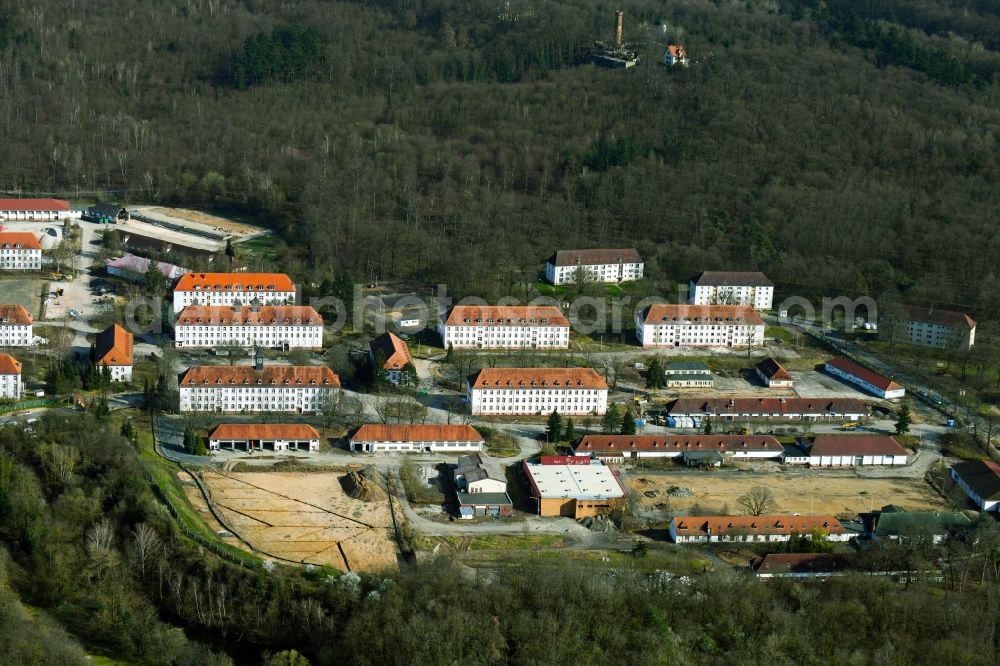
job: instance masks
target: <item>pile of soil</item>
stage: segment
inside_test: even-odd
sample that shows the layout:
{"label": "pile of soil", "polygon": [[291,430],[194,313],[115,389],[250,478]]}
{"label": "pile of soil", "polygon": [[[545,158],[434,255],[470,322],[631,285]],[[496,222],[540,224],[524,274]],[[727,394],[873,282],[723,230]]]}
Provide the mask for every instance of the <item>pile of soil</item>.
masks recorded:
{"label": "pile of soil", "polygon": [[369,465],[363,468],[356,468],[349,470],[347,474],[341,478],[341,484],[346,494],[353,498],[366,502],[385,501],[387,497],[384,487],[385,482],[382,476],[374,466]]}

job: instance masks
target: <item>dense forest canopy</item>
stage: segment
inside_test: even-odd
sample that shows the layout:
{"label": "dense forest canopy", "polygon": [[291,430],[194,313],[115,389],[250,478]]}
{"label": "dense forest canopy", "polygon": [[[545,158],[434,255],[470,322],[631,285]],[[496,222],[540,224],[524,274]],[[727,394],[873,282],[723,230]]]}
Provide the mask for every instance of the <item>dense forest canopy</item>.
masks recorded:
{"label": "dense forest canopy", "polygon": [[[534,279],[543,260],[557,247],[636,245],[644,253],[652,283],[665,285],[707,268],[763,269],[779,283],[779,293],[863,295],[899,290],[908,301],[966,309],[983,318],[998,306],[998,102],[997,3],[989,1],[831,0],[625,2],[626,39],[639,45],[643,61],[628,72],[594,68],[587,57],[594,41],[611,37],[611,6],[592,0],[560,0],[546,3],[443,0],[363,2],[192,0],[6,1],[0,14],[0,138],[5,146],[0,188],[9,192],[76,194],[220,209],[256,216],[279,230],[292,247],[289,270],[316,283],[348,271],[357,278],[447,282],[451,293],[496,297],[510,285]],[[693,61],[688,69],[659,66],[664,43],[683,41]]]}

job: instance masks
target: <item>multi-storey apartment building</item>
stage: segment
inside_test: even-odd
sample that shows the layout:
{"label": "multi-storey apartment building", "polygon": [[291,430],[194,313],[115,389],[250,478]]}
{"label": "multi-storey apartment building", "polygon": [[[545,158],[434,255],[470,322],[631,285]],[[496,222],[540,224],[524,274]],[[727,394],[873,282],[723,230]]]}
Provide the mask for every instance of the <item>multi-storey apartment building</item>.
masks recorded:
{"label": "multi-storey apartment building", "polygon": [[79,219],[82,211],[72,211],[68,201],[53,199],[8,199],[0,199],[0,221],[52,221],[68,219]]}
{"label": "multi-storey apartment building", "polygon": [[121,326],[116,323],[98,334],[94,348],[94,358],[96,366],[100,368],[107,365],[113,381],[131,381],[133,364],[133,335]]}
{"label": "multi-storey apartment building", "polygon": [[230,345],[284,349],[300,348],[319,349],[323,347],[323,319],[311,306],[244,306],[187,306],[180,312],[175,327],[175,343],[178,348],[212,347]]}
{"label": "multi-storey apartment building", "polygon": [[0,232],[0,270],[41,270],[42,248],[37,237],[32,232]]}
{"label": "multi-storey apartment building", "polygon": [[565,349],[569,347],[569,322],[556,306],[460,306],[454,307],[440,325],[440,333],[444,347],[496,349],[536,348]]}
{"label": "multi-storey apartment building", "polygon": [[190,305],[226,306],[241,305],[293,305],[296,297],[296,288],[290,277],[284,274],[264,273],[186,273],[179,280],[174,290],[173,301],[174,312],[178,312]]}
{"label": "multi-storey apartment building", "polygon": [[468,402],[472,414],[546,414],[554,410],[565,415],[603,414],[607,411],[608,386],[603,377],[592,368],[484,368],[468,381]]}
{"label": "multi-storey apartment building", "polygon": [[763,273],[757,272],[704,271],[691,280],[689,287],[689,303],[699,305],[748,305],[760,310],[769,310],[772,306],[774,285]]}
{"label": "multi-storey apartment building", "polygon": [[765,325],[758,313],[750,306],[720,305],[690,305],[656,304],[636,313],[636,329],[637,339],[643,347],[732,347],[763,345]]}
{"label": "multi-storey apartment building", "polygon": [[975,344],[976,322],[966,314],[947,310],[905,305],[903,308],[905,320],[905,340],[910,344],[967,351]]}
{"label": "multi-storey apartment building", "polygon": [[0,304],[0,347],[25,347],[31,345],[33,338],[33,318],[26,308],[19,304]]}
{"label": "multi-storey apartment building", "polygon": [[323,409],[329,397],[340,391],[340,379],[330,368],[323,366],[259,366],[197,366],[189,368],[179,379],[179,407],[182,412],[203,411],[220,413],[225,412],[257,412],[266,411],[300,413],[313,412]]}
{"label": "multi-storey apartment building", "polygon": [[12,356],[7,354],[0,354],[0,398],[7,399],[19,399],[22,389],[22,381],[21,376],[22,364]]}
{"label": "multi-storey apartment building", "polygon": [[559,250],[546,262],[546,278],[551,284],[558,285],[577,282],[579,276],[592,282],[607,283],[614,283],[637,280],[643,277],[644,264],[637,249],[619,249]]}

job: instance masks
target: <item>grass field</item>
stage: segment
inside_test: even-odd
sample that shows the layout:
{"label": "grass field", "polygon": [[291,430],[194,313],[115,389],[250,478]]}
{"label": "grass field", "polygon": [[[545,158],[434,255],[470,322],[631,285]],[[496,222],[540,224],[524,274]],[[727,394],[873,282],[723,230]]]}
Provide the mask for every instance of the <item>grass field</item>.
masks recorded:
{"label": "grass field", "polygon": [[[752,487],[763,486],[771,490],[779,513],[800,513],[857,514],[892,503],[909,510],[941,510],[948,505],[924,480],[897,478],[860,478],[846,473],[812,474],[781,473],[777,474],[718,473],[693,471],[634,477],[627,481],[642,511],[689,512],[693,507],[701,511],[740,513],[739,498]],[[690,498],[668,497],[666,491],[673,486],[688,488],[694,493]]]}
{"label": "grass field", "polygon": [[9,279],[5,277],[2,282],[3,286],[3,294],[2,299],[4,303],[24,305],[36,320],[41,318],[41,298],[43,291],[46,287],[47,281],[35,278],[17,278]]}

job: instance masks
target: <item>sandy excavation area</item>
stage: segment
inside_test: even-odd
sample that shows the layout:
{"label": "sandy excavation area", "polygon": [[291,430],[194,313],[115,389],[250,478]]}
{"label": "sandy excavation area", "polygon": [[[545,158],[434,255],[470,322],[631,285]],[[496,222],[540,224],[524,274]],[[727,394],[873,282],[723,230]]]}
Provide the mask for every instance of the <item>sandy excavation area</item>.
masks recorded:
{"label": "sandy excavation area", "polygon": [[378,570],[397,566],[398,551],[393,535],[390,509],[384,496],[375,501],[367,502],[355,499],[345,493],[340,483],[341,473],[262,472],[244,473],[204,472],[203,478],[210,491],[214,505],[231,528],[261,551],[284,559],[307,564],[328,565],[344,571]]}
{"label": "sandy excavation area", "polygon": [[[635,475],[628,479],[629,490],[634,493],[641,512],[648,513],[670,510],[687,513],[694,504],[714,512],[725,507],[732,514],[742,513],[738,499],[752,487],[763,486],[771,490],[780,513],[858,514],[892,503],[908,510],[938,510],[947,508],[946,502],[923,480],[899,478],[859,478],[848,473],[818,474],[734,474],[705,471],[671,473],[659,475]],[[668,496],[666,491],[675,486],[691,490],[692,497]]]}

